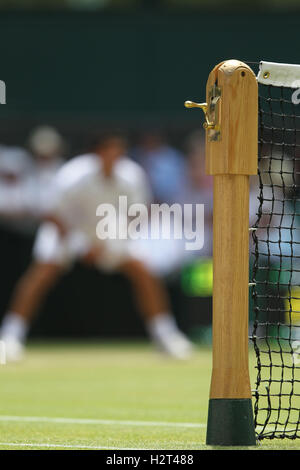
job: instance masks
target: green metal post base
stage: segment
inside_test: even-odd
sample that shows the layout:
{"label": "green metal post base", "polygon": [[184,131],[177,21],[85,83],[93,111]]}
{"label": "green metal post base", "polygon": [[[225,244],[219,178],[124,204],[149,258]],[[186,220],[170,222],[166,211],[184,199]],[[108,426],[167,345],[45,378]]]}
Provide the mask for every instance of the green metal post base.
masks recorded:
{"label": "green metal post base", "polygon": [[251,446],[256,444],[255,431],[254,429],[253,414],[251,399],[209,399],[209,406],[206,444],[213,446]]}

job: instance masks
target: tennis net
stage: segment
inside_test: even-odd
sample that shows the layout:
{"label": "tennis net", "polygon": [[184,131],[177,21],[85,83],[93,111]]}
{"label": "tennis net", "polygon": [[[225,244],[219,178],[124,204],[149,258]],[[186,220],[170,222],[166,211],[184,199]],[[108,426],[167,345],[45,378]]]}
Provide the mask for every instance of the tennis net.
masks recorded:
{"label": "tennis net", "polygon": [[258,439],[288,438],[292,439],[300,438],[300,89],[300,65],[277,64],[268,62],[260,62],[257,78],[259,85],[259,143],[258,179],[252,182],[250,197],[250,211],[253,215],[252,276],[253,325],[251,336],[255,349],[257,374],[255,388],[253,392],[255,426]]}

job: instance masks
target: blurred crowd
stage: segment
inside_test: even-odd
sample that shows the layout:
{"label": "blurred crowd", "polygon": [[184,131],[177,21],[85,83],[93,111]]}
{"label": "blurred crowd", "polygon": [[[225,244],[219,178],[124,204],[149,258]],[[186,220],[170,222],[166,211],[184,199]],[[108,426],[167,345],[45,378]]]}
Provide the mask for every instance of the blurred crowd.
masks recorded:
{"label": "blurred crowd", "polygon": [[[139,136],[131,145],[127,154],[143,167],[148,177],[152,190],[154,203],[183,204],[205,204],[205,228],[204,247],[200,252],[184,250],[184,240],[138,240],[136,246],[136,251],[157,273],[167,274],[178,269],[192,258],[199,255],[212,256],[212,179],[205,174],[204,137],[202,131],[196,131],[187,136],[180,150],[171,144],[162,133],[155,131],[148,131]],[[32,130],[23,148],[3,145],[0,146],[0,229],[8,228],[23,233],[33,234],[46,213],[53,189],[52,183],[57,171],[65,161],[75,155],[67,155],[67,147],[65,139],[56,129],[48,126],[42,126]]]}
{"label": "blurred crowd", "polygon": [[36,227],[47,211],[47,204],[49,200],[53,179],[57,171],[64,162],[64,141],[62,137],[55,129],[46,126],[34,129],[29,136],[26,148],[0,145],[0,218],[1,224],[22,232],[33,231]]}

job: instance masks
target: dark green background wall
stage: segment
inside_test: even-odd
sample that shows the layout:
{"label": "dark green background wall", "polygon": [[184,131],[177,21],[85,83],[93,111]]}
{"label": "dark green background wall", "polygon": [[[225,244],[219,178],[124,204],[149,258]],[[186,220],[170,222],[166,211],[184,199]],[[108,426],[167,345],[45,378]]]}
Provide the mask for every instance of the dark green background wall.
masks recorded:
{"label": "dark green background wall", "polygon": [[195,12],[166,13],[151,11],[137,13],[60,12],[42,13],[2,12],[0,16],[0,42],[1,56],[0,79],[5,80],[7,85],[7,105],[0,108],[0,115],[4,129],[12,122],[26,120],[53,119],[88,125],[93,119],[123,122],[132,127],[145,123],[161,121],[173,126],[193,124],[199,120],[198,111],[188,112],[183,108],[183,101],[187,98],[203,99],[207,75],[214,65],[225,58],[236,58],[255,61],[261,59],[288,62],[300,62],[299,46],[300,14],[219,14]]}

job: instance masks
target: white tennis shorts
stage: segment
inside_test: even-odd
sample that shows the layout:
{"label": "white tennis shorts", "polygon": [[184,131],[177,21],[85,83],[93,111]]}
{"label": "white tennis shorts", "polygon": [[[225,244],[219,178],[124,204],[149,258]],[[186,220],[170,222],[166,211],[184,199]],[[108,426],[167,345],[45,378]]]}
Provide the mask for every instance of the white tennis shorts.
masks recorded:
{"label": "white tennis shorts", "polygon": [[64,237],[60,236],[57,226],[53,223],[49,222],[45,222],[39,227],[33,247],[33,256],[36,261],[40,262],[57,264],[67,268],[76,260],[81,258],[88,251],[89,247],[97,243],[101,244],[102,249],[101,254],[95,264],[100,269],[106,271],[115,271],[125,261],[132,258],[132,254],[131,245],[128,240],[100,240],[96,238],[92,243],[87,241],[87,239],[79,233],[74,232]]}

